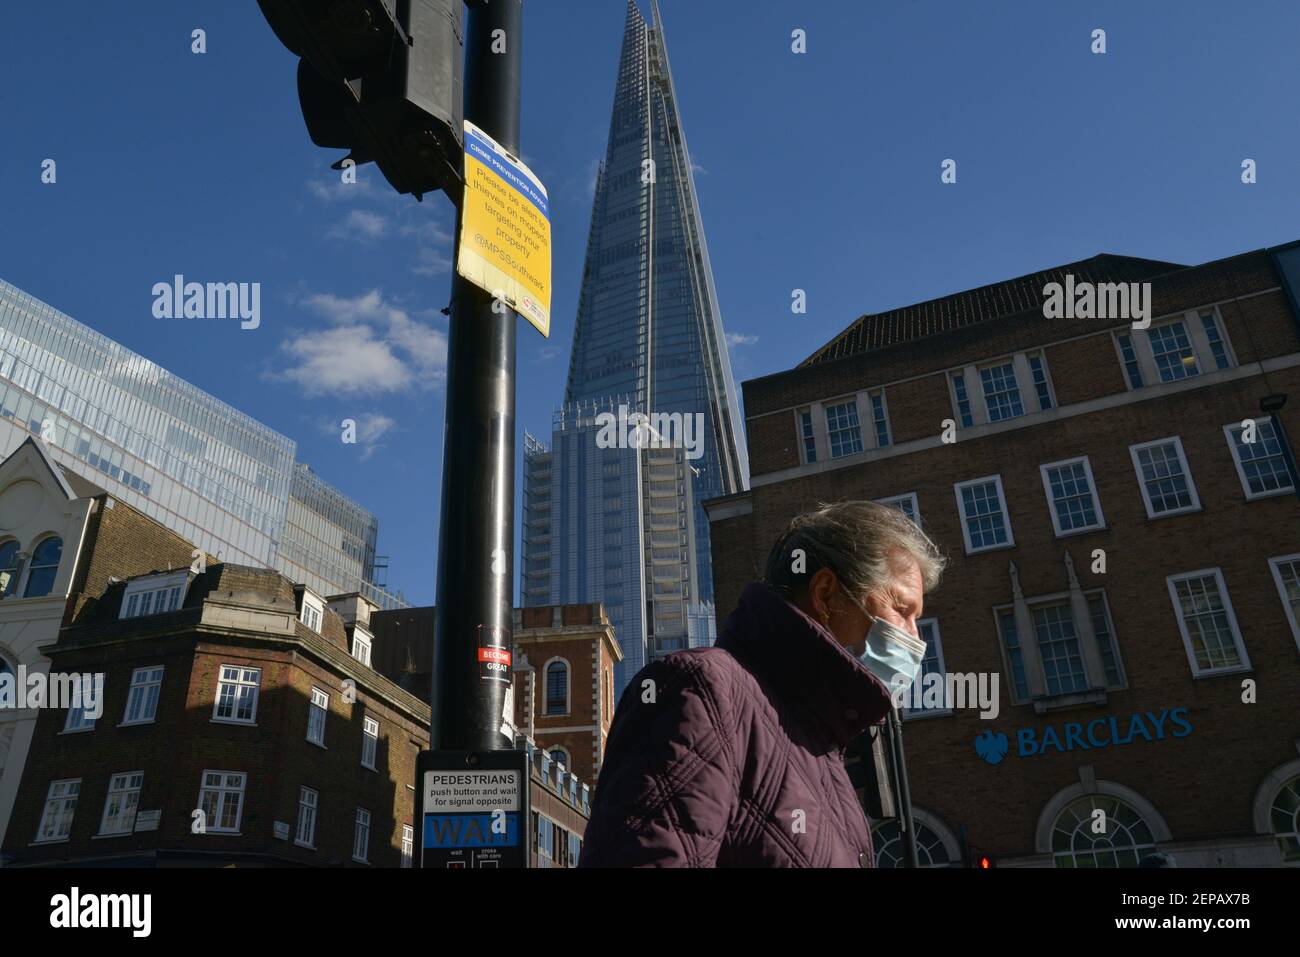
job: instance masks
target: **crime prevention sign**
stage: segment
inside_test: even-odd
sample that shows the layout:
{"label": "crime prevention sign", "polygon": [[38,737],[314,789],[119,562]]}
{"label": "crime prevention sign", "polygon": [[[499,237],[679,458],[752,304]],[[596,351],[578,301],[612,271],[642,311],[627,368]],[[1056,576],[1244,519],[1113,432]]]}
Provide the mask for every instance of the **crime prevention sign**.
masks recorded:
{"label": "crime prevention sign", "polygon": [[465,121],[464,165],[465,185],[456,269],[461,276],[513,308],[548,338],[551,296],[551,234],[548,198],[544,186],[527,167],[471,122]]}

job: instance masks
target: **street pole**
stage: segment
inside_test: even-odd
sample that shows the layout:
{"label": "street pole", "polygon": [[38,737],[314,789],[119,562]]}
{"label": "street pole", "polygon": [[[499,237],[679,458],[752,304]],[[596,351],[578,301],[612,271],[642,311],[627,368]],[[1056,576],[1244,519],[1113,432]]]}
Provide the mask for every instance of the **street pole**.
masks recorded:
{"label": "street pole", "polygon": [[[501,731],[511,679],[511,667],[485,678],[482,649],[490,647],[510,652],[513,609],[513,536],[516,339],[516,313],[454,273],[451,294],[440,535],[438,554],[430,742],[431,750],[510,751],[515,743]],[[519,153],[522,20],[522,0],[470,0],[466,19],[464,116],[514,154]],[[455,235],[459,242],[461,226],[459,213]]]}
{"label": "street pole", "polygon": [[902,736],[902,727],[897,708],[891,705],[887,721],[890,743],[890,766],[895,802],[904,854],[904,865],[909,868],[919,868],[916,844],[908,778],[906,768]]}

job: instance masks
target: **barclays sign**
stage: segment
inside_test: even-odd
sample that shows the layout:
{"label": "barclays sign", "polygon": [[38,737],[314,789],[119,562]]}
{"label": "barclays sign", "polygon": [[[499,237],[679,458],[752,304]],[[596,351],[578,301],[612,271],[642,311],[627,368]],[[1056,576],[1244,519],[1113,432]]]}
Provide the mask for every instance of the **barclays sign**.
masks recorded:
{"label": "barclays sign", "polygon": [[[1030,757],[1053,751],[1093,750],[1130,744],[1139,739],[1150,742],[1162,740],[1166,737],[1180,738],[1188,736],[1194,730],[1187,718],[1187,708],[1181,707],[1170,710],[1136,712],[1125,721],[1115,716],[1103,717],[1086,722],[1065,722],[1059,730],[1053,725],[1025,728],[1014,732],[1018,757]],[[975,737],[974,744],[976,753],[989,764],[999,764],[1008,755],[1010,742],[1006,733],[988,730]]]}

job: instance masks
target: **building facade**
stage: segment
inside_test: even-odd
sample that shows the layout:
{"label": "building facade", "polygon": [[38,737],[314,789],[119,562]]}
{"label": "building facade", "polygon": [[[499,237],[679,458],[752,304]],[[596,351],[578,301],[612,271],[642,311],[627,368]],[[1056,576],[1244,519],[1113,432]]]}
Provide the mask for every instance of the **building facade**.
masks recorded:
{"label": "building facade", "polygon": [[[607,606],[625,656],[617,675],[619,690],[655,654],[712,643],[713,600],[708,524],[699,502],[746,488],[749,467],[738,434],[738,406],[689,157],[657,4],[652,26],[629,0],[606,155],[599,168],[564,404],[556,418],[551,445],[529,435],[525,449],[525,516],[521,590],[525,606],[603,601]],[[625,421],[639,413],[659,423],[649,441],[631,439]],[[617,426],[602,433],[601,415],[612,417]],[[661,425],[675,415],[676,433]]]}
{"label": "building facade", "polygon": [[384,606],[395,601],[374,586],[376,518],[295,462],[296,443],[10,284],[0,281],[0,456],[12,452],[30,435],[40,436],[58,462],[89,475],[111,493],[221,560],[277,568],[327,594],[364,590]]}
{"label": "building facade", "polygon": [[[1154,850],[1171,853],[1180,866],[1300,865],[1300,658],[1300,504],[1285,439],[1300,435],[1300,243],[1194,266],[1103,256],[861,319],[795,369],[744,384],[753,490],[710,502],[718,607],[730,608],[790,518],[823,502],[865,498],[898,507],[922,525],[952,559],[944,581],[926,600],[920,631],[928,646],[923,677],[955,692],[905,700],[907,760],[923,864],[952,865],[984,852],[1005,866],[1130,866]],[[1097,309],[1101,299],[1139,293],[1150,282],[1149,321]],[[881,865],[902,859],[895,819],[873,821]],[[1077,291],[1078,318],[1048,318],[1053,287]]]}
{"label": "building facade", "polygon": [[114,582],[91,573],[70,607],[70,619],[46,653],[57,670],[103,675],[103,714],[95,721],[75,708],[41,711],[4,848],[10,863],[163,866],[279,865],[408,866],[414,850],[414,758],[427,740],[427,706],[368,667],[369,643],[363,624],[370,603],[355,594],[326,601],[271,570],[221,563],[195,574],[189,565]]}
{"label": "building facade", "polygon": [[[516,739],[545,754],[548,760],[577,777],[576,789],[597,779],[617,697],[615,671],[621,656],[611,621],[599,603],[521,608],[514,611],[511,710]],[[369,619],[375,638],[374,668],[428,703],[431,696],[435,610],[434,606],[377,611]]]}

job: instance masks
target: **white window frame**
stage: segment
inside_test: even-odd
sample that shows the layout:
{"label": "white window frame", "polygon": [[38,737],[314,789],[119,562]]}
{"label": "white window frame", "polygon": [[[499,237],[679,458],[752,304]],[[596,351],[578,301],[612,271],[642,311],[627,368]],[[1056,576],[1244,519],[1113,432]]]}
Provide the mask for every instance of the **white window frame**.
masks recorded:
{"label": "white window frame", "polygon": [[[864,447],[869,449],[890,448],[895,444],[893,427],[885,387],[881,387],[865,391],[860,394],[859,407],[860,413],[865,408],[870,424],[870,444],[864,442]],[[886,434],[887,444],[882,446],[879,443],[873,398],[879,396]]]}
{"label": "white window frame", "polygon": [[[1143,333],[1142,339],[1154,373],[1153,385],[1170,385],[1202,377],[1210,371],[1217,371],[1217,363],[1213,369],[1207,370],[1204,352],[1197,337],[1197,328],[1190,318],[1188,312],[1152,322],[1148,328],[1134,331]],[[1180,322],[1184,327],[1187,339],[1197,366],[1197,373],[1166,381],[1160,374],[1151,339],[1151,332]],[[1201,321],[1196,315],[1196,322]]]}
{"label": "white window frame", "polygon": [[[329,693],[313,686],[311,690],[311,698],[309,705],[306,740],[310,743],[325,749],[325,736],[329,705]],[[317,715],[319,715],[318,728],[313,728],[317,721]],[[318,730],[318,737],[313,735],[314,730]]]}
{"label": "white window frame", "polygon": [[[1156,318],[1147,329],[1134,329],[1129,326],[1112,330],[1112,338],[1125,382],[1127,391],[1170,385],[1238,368],[1240,364],[1218,305],[1210,305]],[[1198,368],[1197,375],[1167,381],[1160,377],[1149,332],[1175,322],[1183,322]],[[1143,386],[1133,386],[1129,379],[1118,338],[1122,335],[1129,335],[1143,382]],[[1219,369],[1203,321],[1204,313],[1211,313],[1230,365],[1225,369]]]}
{"label": "white window frame", "polygon": [[[1057,539],[1106,529],[1106,525],[1096,482],[1091,469],[1089,457],[1084,455],[1042,464],[1040,466],[1040,473],[1048,505],[1049,513]],[[1082,463],[1088,483],[1093,506],[1097,519],[1095,524],[1066,530],[1062,529],[1051,486],[1049,469]]]}
{"label": "white window frame", "polygon": [[[1110,685],[1105,673],[1104,658],[1101,679],[1107,692],[1128,690],[1127,674],[1107,593],[1105,587],[1083,588],[1083,595],[1090,608],[1093,597],[1100,597],[1109,632],[1118,680],[1118,684]],[[1013,705],[1031,704],[1033,698],[1020,696],[1016,686],[1010,650],[1005,641],[1002,623],[1003,613],[1014,612],[1014,603],[1004,603],[993,607],[994,632],[997,638],[1003,662],[1003,674],[1009,701]],[[1026,596],[1025,600],[1030,613],[1032,629],[1034,611],[1039,608],[1069,603],[1071,593],[1067,591],[1040,595]],[[1043,671],[1040,653],[1039,658],[1039,675],[1043,680],[1045,691],[1047,684],[1047,674]],[[1018,636],[1021,646],[1022,666],[1024,662],[1023,644],[1025,637]],[[1029,639],[1037,642],[1037,634],[1032,634]],[[1027,685],[1030,676],[1026,673]]]}
{"label": "white window frame", "polygon": [[[70,835],[75,816],[80,794],[81,778],[60,780],[51,781],[34,844],[68,842]],[[60,818],[67,813],[66,832],[47,837],[43,835],[47,828],[56,817]],[[61,786],[65,786],[62,792],[56,795],[54,791]],[[75,791],[69,793],[74,785]]]}
{"label": "white window frame", "polygon": [[[1052,411],[1059,408],[1057,396],[1046,351],[1042,349],[1032,349],[1023,353],[1025,365],[1028,377],[1028,387],[1033,399],[1035,408],[1031,411],[1026,411],[1025,415],[1033,415]],[[1046,409],[1041,408],[1041,400],[1037,391],[1037,385],[1034,381],[1031,360],[1036,357],[1039,361],[1042,367],[1045,385],[1047,389],[1050,408]]]}
{"label": "white window frame", "polygon": [[304,588],[299,619],[311,630],[320,635],[323,622],[324,601]]}
{"label": "white window frame", "polygon": [[890,507],[897,507],[896,503],[903,501],[910,502],[913,515],[912,519],[916,524],[920,525],[921,521],[921,514],[919,508],[919,502],[916,492],[909,492],[873,500],[878,504]]}
{"label": "white window frame", "polygon": [[[1242,423],[1239,421],[1222,426],[1243,492],[1247,501],[1252,501],[1286,495],[1295,495],[1294,479],[1290,485],[1274,490],[1259,492],[1252,491],[1239,452],[1238,444],[1233,432],[1241,429]],[[1269,423],[1277,436],[1277,426],[1272,415],[1262,415],[1252,417],[1257,426],[1256,439],[1259,440],[1258,426],[1263,423]]]}
{"label": "white window frame", "polygon": [[[933,616],[916,621],[918,635],[925,625],[932,626],[935,643],[935,651],[937,659],[937,673],[945,677],[945,689],[946,687],[946,666],[938,618]],[[934,717],[948,716],[953,714],[953,709],[949,707],[912,709],[907,706],[899,707],[900,717],[904,720],[917,720]],[[917,675],[916,682],[922,682],[925,674],[923,666]],[[902,700],[910,700],[914,692],[910,687]]]}
{"label": "white window frame", "polygon": [[1286,618],[1289,624],[1298,649],[1300,649],[1300,616],[1290,603],[1280,569],[1282,563],[1300,562],[1300,552],[1291,554],[1272,557],[1268,559],[1268,564],[1276,585]]}
{"label": "white window frame", "polygon": [[[132,672],[131,681],[128,692],[128,697],[120,727],[155,723],[161,696],[161,689],[166,666],[156,665],[136,669]],[[149,691],[156,688],[157,692],[152,701],[152,710],[145,714],[145,709],[149,703]],[[131,719],[132,705],[139,702],[141,717]],[[157,679],[149,678],[156,672]]]}
{"label": "white window frame", "polygon": [[[980,363],[976,367],[976,381],[979,387],[979,397],[984,415],[984,423],[997,424],[1022,418],[1041,410],[1035,409],[1031,412],[1025,401],[1025,387],[1021,379],[1022,371],[1028,371],[1027,359],[1023,353],[1017,353],[994,360]],[[996,420],[992,420],[988,394],[984,386],[982,372],[987,369],[1000,368],[1011,365],[1017,393],[1022,410],[1019,415],[1010,415]],[[966,385],[968,394],[970,384],[967,380]],[[1033,387],[1031,375],[1029,383]],[[1037,405],[1036,390],[1034,398]]]}
{"label": "white window frame", "polygon": [[[856,455],[860,455],[872,447],[866,439],[863,424],[864,418],[858,393],[853,393],[822,403],[822,413],[823,425],[826,434],[827,452],[827,460],[846,459]],[[836,456],[833,450],[833,439],[829,416],[831,409],[839,406],[852,406],[857,422],[859,450],[848,451]]]}
{"label": "white window frame", "polygon": [[[143,617],[174,611],[182,607],[185,602],[191,578],[190,572],[188,568],[178,571],[146,576],[131,580],[124,590],[119,613],[119,619]],[[149,606],[148,611],[143,611],[141,605],[147,598]]]}
{"label": "white window frame", "polygon": [[354,820],[354,839],[351,859],[355,862],[368,864],[369,843],[371,834],[372,816],[369,810],[358,806]]}
{"label": "white window frame", "polygon": [[[72,705],[68,708],[64,727],[61,733],[66,734],[84,733],[94,731],[97,723],[97,719],[85,717],[84,697],[82,706]],[[104,688],[100,687],[98,692],[102,698]]]}
{"label": "white window frame", "polygon": [[[817,463],[824,460],[819,453],[818,422],[817,407],[811,406],[795,409],[795,429],[798,445],[800,464],[805,465]],[[811,435],[805,437],[803,420],[804,415],[808,416]],[[813,458],[808,458],[809,454],[806,443],[810,438],[813,444],[812,454]]]}
{"label": "white window frame", "polygon": [[[252,726],[256,725],[257,711],[260,700],[260,681],[262,672],[262,668],[238,664],[220,663],[218,667],[218,681],[214,698],[212,722]],[[222,699],[221,690],[226,684],[238,688],[252,687],[252,715],[248,718],[238,718],[239,693],[237,689],[232,699],[233,707],[232,716],[226,717],[219,714]],[[224,674],[226,668],[237,669],[239,678],[227,680]],[[245,672],[255,672],[256,680],[250,680],[245,677]]]}
{"label": "white window frame", "polygon": [[[210,791],[217,795],[216,808],[216,821],[220,820],[229,795],[235,795],[236,811],[233,827],[223,828],[215,824],[213,820],[204,820],[205,834],[238,835],[240,831],[247,781],[247,773],[210,769],[204,769],[201,773],[201,785],[197,809],[204,810],[204,796]],[[208,775],[220,775],[220,784],[210,786],[207,782]],[[231,778],[238,778],[238,786],[233,786],[227,781]]]}
{"label": "white window frame", "polygon": [[[98,837],[121,836],[131,834],[134,830],[136,814],[138,810],[144,775],[143,771],[116,773],[111,775],[100,824]],[[110,810],[114,797],[122,794],[123,803],[118,816],[119,820],[129,816],[129,826],[109,830]],[[128,808],[124,806],[132,794],[136,802]]]}
{"label": "white window frame", "polygon": [[363,719],[363,735],[361,755],[361,766],[373,771],[377,770],[376,763],[380,728],[379,721],[366,715]]}
{"label": "white window frame", "polygon": [[403,823],[402,828],[401,862],[400,867],[403,869],[409,869],[413,867],[414,848],[414,830],[413,825]]}
{"label": "white window frame", "polygon": [[371,666],[372,638],[367,632],[359,626],[354,626],[351,654],[354,659],[367,666]]}
{"label": "white window frame", "polygon": [[[1169,575],[1166,579],[1167,589],[1182,638],[1193,678],[1210,677],[1240,673],[1253,670],[1223,575],[1219,566]],[[1223,668],[1199,670],[1189,632],[1183,617],[1175,583],[1185,579],[1207,577],[1214,576],[1240,659],[1239,665]]]}
{"label": "white window frame", "polygon": [[[1130,456],[1148,518],[1154,520],[1201,511],[1201,503],[1195,482],[1180,437],[1176,435],[1129,445]],[[1187,483],[1191,504],[1185,507],[1158,512],[1154,511],[1138,454],[1141,449],[1173,443]]]}
{"label": "white window frame", "polygon": [[[295,828],[294,845],[312,850],[316,849],[314,841],[318,816],[319,802],[319,792],[314,789],[301,785],[298,806],[298,814]],[[307,833],[304,838],[304,829]]]}
{"label": "white window frame", "polygon": [[[1008,506],[999,472],[979,478],[955,483],[953,487],[967,555],[978,554],[1015,547],[1014,534]],[[1007,542],[973,548],[961,491],[966,487],[991,482],[995,482],[1007,535]]]}

